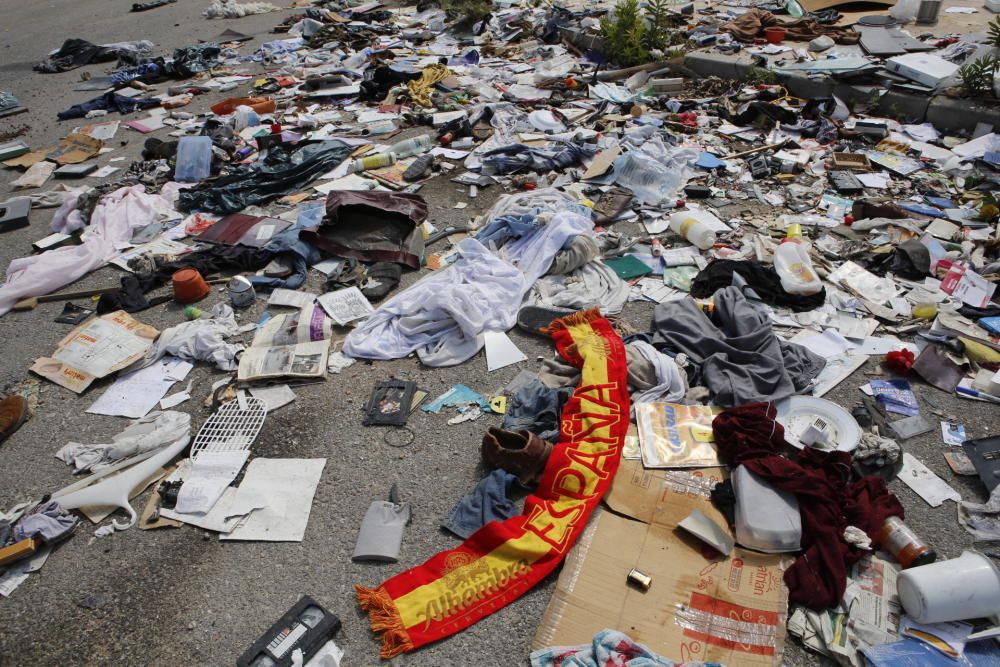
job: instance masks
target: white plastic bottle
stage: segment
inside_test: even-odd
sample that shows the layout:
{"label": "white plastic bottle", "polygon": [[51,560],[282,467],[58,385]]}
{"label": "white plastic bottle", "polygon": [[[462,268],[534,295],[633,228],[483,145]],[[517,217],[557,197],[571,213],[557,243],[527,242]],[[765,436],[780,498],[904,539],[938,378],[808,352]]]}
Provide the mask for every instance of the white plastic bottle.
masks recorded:
{"label": "white plastic bottle", "polygon": [[434,145],[434,141],[430,134],[426,134],[397,142],[390,147],[387,152],[394,154],[398,160],[423,153],[431,149]]}
{"label": "white plastic bottle", "polygon": [[669,222],[670,227],[674,232],[683,237],[701,250],[706,250],[712,247],[716,241],[716,234],[709,226],[709,219],[716,217],[709,212],[697,209],[676,212],[671,215]]}
{"label": "white plastic bottle", "polygon": [[801,227],[797,225],[789,225],[786,239],[774,251],[774,266],[779,276],[783,289],[790,294],[805,295],[817,294],[822,288],[822,284],[815,271],[808,253],[808,249],[801,241]]}

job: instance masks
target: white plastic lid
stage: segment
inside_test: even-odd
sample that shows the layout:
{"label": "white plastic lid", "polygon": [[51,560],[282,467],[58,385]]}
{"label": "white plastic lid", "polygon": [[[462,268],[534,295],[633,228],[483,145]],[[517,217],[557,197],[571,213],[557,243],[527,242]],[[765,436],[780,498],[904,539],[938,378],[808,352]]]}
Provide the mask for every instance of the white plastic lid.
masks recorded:
{"label": "white plastic lid", "polygon": [[767,553],[799,551],[802,533],[800,510],[797,500],[793,494],[775,489],[762,479],[741,465],[731,474],[736,502],[736,537],[739,544],[745,547]]}

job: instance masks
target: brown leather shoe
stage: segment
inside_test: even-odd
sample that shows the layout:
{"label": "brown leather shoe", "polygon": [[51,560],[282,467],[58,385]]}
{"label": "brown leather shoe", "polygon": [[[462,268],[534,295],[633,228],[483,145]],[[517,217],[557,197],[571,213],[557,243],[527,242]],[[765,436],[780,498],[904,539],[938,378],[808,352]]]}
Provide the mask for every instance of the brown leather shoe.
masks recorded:
{"label": "brown leather shoe", "polygon": [[13,395],[0,401],[0,442],[4,441],[11,435],[18,430],[23,423],[27,420],[28,414],[28,402],[22,397],[18,395]]}
{"label": "brown leather shoe", "polygon": [[549,456],[553,448],[552,444],[525,430],[514,432],[494,427],[490,427],[482,442],[482,456],[492,467],[501,468],[517,476],[524,486],[534,486],[540,480]]}

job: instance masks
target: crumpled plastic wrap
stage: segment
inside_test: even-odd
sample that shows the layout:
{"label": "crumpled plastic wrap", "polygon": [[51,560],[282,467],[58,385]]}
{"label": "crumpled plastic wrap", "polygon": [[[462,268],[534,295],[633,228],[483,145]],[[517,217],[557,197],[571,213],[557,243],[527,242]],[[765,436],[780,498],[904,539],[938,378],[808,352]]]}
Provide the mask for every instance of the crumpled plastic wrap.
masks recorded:
{"label": "crumpled plastic wrap", "polygon": [[75,473],[97,471],[120,460],[143,453],[159,449],[189,435],[191,426],[191,418],[189,414],[175,411],[154,411],[135,421],[112,439],[111,444],[86,444],[75,442],[69,442],[56,453],[56,457],[74,468]]}

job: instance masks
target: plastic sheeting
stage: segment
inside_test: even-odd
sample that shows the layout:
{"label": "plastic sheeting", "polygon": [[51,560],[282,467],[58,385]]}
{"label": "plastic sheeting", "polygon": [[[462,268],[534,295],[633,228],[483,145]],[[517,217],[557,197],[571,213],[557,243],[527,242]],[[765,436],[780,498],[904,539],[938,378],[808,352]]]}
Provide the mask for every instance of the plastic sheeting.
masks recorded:
{"label": "plastic sheeting", "polygon": [[[118,254],[117,246],[130,240],[134,231],[156,221],[182,217],[173,208],[178,189],[177,183],[167,183],[158,194],[147,194],[143,185],[121,188],[105,196],[94,209],[89,227],[82,237],[82,245],[63,247],[40,254],[13,260],[6,270],[7,281],[0,289],[0,315],[6,314],[16,302],[24,298],[45,295],[73,282],[92,271],[106,264]],[[76,198],[72,194],[53,220],[54,231],[73,228]]]}
{"label": "plastic sheeting", "polygon": [[197,210],[223,214],[240,211],[252,205],[262,204],[300,188],[315,178],[339,165],[353,150],[343,142],[331,140],[322,142],[300,143],[296,145],[278,144],[269,149],[265,155],[251,164],[237,166],[227,175],[182,192],[178,200],[178,209],[185,212]]}

